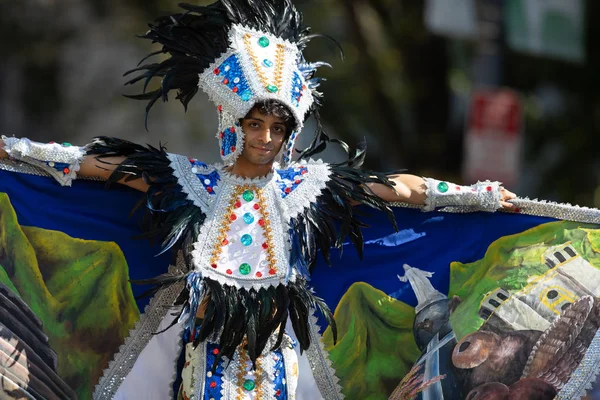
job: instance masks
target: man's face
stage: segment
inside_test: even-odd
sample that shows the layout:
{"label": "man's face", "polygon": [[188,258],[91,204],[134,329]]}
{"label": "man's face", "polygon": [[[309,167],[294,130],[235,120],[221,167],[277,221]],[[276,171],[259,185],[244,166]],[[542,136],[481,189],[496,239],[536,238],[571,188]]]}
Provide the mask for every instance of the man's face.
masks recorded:
{"label": "man's face", "polygon": [[256,108],[251,110],[247,117],[243,119],[241,124],[245,135],[245,141],[243,150],[241,156],[251,163],[261,165],[272,163],[282,147],[286,134],[286,127],[282,119],[272,115],[263,115]]}

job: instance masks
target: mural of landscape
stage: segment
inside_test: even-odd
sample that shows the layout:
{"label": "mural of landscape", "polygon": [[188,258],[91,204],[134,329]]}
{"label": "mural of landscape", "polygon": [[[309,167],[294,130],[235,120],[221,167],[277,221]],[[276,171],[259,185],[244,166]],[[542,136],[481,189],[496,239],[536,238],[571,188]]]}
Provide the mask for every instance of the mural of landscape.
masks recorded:
{"label": "mural of landscape", "polygon": [[[38,319],[50,349],[47,364],[51,364],[56,360],[58,376],[83,399],[90,398],[94,386],[109,361],[139,317],[139,313],[130,287],[127,263],[120,249],[115,243],[83,240],[70,237],[61,232],[20,225],[7,193],[0,193],[0,282],[26,304],[33,313],[32,320]],[[19,333],[11,329],[16,336],[24,337],[30,329],[23,326]],[[33,378],[36,372],[32,370],[28,374]]]}

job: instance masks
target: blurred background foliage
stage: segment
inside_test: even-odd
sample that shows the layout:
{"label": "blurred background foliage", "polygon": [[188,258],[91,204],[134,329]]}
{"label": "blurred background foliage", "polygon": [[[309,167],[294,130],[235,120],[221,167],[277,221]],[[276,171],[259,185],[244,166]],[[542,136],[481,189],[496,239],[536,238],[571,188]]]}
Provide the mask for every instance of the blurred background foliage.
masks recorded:
{"label": "blurred background foliage", "polygon": [[[0,0],[0,45],[2,49],[0,68],[0,134],[29,137],[41,141],[58,140],[84,144],[97,135],[112,135],[146,143],[167,142],[169,151],[192,155],[210,162],[217,161],[216,112],[204,96],[196,96],[186,115],[173,96],[170,102],[155,107],[150,116],[148,132],[143,127],[143,103],[123,98],[122,93],[135,93],[137,88],[124,88],[122,74],[151,50],[151,44],[134,36],[145,31],[147,22],[160,15],[177,11],[175,0]],[[306,51],[307,59],[329,61],[334,68],[319,71],[328,80],[321,86],[326,98],[321,112],[326,130],[353,145],[365,136],[369,145],[367,167],[379,170],[407,168],[409,172],[462,182],[463,141],[468,100],[471,90],[481,84],[474,76],[474,61],[481,50],[481,41],[452,39],[430,33],[423,22],[426,2],[422,0],[298,0],[297,4],[313,31],[330,35],[340,42],[345,52],[345,60],[341,60],[337,49],[330,41],[315,39]],[[586,1],[585,6],[585,62],[575,63],[513,52],[500,40],[497,84],[519,91],[524,105],[524,147],[519,182],[511,188],[520,195],[600,207],[600,159],[597,155],[598,129],[600,122],[600,56],[592,51],[600,39],[600,26],[590,23],[600,12],[600,2]]]}

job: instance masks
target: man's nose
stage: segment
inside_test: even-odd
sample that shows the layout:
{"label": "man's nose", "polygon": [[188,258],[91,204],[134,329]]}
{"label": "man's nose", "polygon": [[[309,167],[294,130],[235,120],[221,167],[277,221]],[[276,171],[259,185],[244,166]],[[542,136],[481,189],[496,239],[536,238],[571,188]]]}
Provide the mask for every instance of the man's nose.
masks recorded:
{"label": "man's nose", "polygon": [[265,143],[269,143],[271,141],[271,137],[270,130],[271,129],[267,128],[263,130],[262,130],[260,135],[259,138],[259,139]]}

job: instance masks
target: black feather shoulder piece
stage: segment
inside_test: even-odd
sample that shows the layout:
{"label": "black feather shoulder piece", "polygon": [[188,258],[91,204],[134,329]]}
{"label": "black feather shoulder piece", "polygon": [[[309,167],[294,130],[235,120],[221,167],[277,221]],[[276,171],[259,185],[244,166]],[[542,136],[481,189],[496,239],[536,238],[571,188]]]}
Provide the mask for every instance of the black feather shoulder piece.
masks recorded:
{"label": "black feather shoulder piece", "polygon": [[[391,188],[395,184],[388,178],[389,174],[360,169],[366,153],[366,145],[362,142],[343,163],[328,164],[329,175],[324,187],[314,202],[313,200],[304,210],[290,220],[291,258],[291,265],[295,266],[302,274],[308,277],[312,271],[317,259],[317,252],[320,251],[328,264],[331,262],[330,255],[332,247],[342,251],[344,241],[348,238],[353,243],[361,258],[364,245],[362,228],[367,227],[360,219],[360,211],[354,206],[362,204],[386,213],[395,229],[397,230],[396,222],[389,203],[373,193],[369,186],[371,184],[382,184]],[[348,146],[343,142],[335,141],[347,150]]]}
{"label": "black feather shoulder piece", "polygon": [[[192,201],[187,198],[173,173],[165,147],[142,146],[122,139],[106,137],[97,137],[88,148],[87,155],[95,155],[98,161],[105,164],[107,168],[113,171],[108,179],[107,185],[117,182],[130,182],[134,180],[141,179],[149,186],[145,197],[137,204],[136,209],[142,207],[146,209],[142,223],[142,229],[144,233],[138,237],[160,241],[162,248],[161,254],[169,250],[184,248],[192,245],[197,238],[199,230],[205,219],[205,213],[198,207],[194,206]],[[109,159],[113,157],[124,157],[123,161],[116,165]],[[188,254],[188,250],[183,253]]]}

